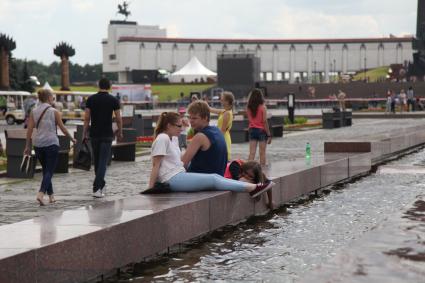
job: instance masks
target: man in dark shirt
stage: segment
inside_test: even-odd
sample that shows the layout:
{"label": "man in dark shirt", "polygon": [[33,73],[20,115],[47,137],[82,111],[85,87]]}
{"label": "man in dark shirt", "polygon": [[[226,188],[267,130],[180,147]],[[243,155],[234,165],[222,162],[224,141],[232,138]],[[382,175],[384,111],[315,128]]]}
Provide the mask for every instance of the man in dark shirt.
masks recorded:
{"label": "man in dark shirt", "polygon": [[91,96],[87,99],[85,111],[84,128],[83,141],[87,140],[87,135],[90,122],[91,120],[90,132],[90,136],[94,159],[95,177],[93,184],[93,197],[103,197],[105,192],[105,182],[104,178],[106,173],[106,167],[111,155],[111,146],[114,134],[112,127],[112,116],[114,113],[118,129],[117,134],[118,139],[122,139],[122,121],[120,111],[120,103],[116,98],[109,94],[111,84],[109,80],[105,78],[101,78],[98,83],[99,89],[98,93]]}
{"label": "man in dark shirt", "polygon": [[227,165],[227,147],[222,133],[216,126],[209,126],[210,115],[210,111],[207,103],[203,101],[195,101],[190,104],[188,110],[190,123],[192,127],[196,132],[182,158],[184,165],[188,168],[187,172],[204,173],[214,173],[223,176]]}

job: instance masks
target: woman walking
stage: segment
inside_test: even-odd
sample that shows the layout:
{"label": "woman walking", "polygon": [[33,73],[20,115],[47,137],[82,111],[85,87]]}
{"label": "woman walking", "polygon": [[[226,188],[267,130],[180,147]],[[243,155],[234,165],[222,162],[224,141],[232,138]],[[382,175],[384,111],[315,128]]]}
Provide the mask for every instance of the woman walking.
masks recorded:
{"label": "woman walking", "polygon": [[259,146],[259,151],[260,163],[262,166],[266,165],[266,148],[267,144],[271,144],[271,136],[269,127],[267,119],[267,110],[265,106],[265,100],[262,91],[259,89],[255,89],[251,91],[248,99],[247,112],[249,123],[249,155],[248,160],[254,160],[256,155],[257,143]]}
{"label": "woman walking", "polygon": [[255,197],[269,190],[274,186],[274,182],[268,181],[263,183],[253,184],[227,179],[217,174],[191,173],[186,172],[181,159],[181,154],[176,137],[180,134],[182,126],[182,121],[177,113],[169,112],[163,112],[160,117],[155,132],[155,139],[151,149],[152,161],[152,169],[149,184],[149,188],[155,190],[155,185],[157,182],[162,183],[167,183],[172,191],[179,192],[187,192],[211,190],[217,190],[241,192],[245,192],[250,193],[251,197]]}
{"label": "woman walking", "polygon": [[221,131],[223,133],[227,148],[228,160],[232,159],[231,158],[231,144],[232,144],[231,140],[230,131],[232,127],[233,118],[233,114],[234,96],[231,92],[223,92],[221,96],[221,104],[223,109],[210,108],[211,113],[219,114],[218,120],[217,122],[217,126]]}
{"label": "woman walking", "polygon": [[75,140],[70,134],[63,124],[60,113],[52,107],[54,103],[53,93],[49,90],[45,89],[39,89],[38,94],[39,104],[31,111],[28,122],[28,126],[26,138],[26,145],[24,151],[24,155],[31,155],[31,139],[35,150],[36,158],[41,162],[43,176],[39,192],[38,191],[36,199],[41,206],[45,205],[44,200],[44,195],[47,193],[49,197],[49,203],[54,203],[55,201],[52,183],[51,181],[57,163],[59,148],[59,140],[57,134],[57,125],[63,133],[69,137],[74,144]]}

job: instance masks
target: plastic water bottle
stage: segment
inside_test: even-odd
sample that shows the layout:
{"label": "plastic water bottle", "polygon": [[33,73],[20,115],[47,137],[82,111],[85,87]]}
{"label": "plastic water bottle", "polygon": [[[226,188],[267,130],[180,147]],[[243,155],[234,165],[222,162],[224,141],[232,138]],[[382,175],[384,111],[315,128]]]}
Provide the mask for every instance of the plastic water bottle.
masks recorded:
{"label": "plastic water bottle", "polygon": [[306,157],[306,159],[311,159],[311,146],[309,142],[307,142],[305,151]]}

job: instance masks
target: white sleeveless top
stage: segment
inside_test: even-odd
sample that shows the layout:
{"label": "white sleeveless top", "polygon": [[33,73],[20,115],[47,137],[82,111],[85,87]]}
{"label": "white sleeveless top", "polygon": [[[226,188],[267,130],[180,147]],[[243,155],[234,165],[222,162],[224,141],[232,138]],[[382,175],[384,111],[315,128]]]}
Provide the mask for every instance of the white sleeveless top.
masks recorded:
{"label": "white sleeveless top", "polygon": [[36,127],[41,115],[46,108],[50,106],[46,111],[41,120],[37,129],[35,129],[35,133],[32,138],[34,147],[45,147],[53,145],[59,145],[59,141],[56,130],[55,111],[56,111],[50,104],[46,103],[40,103],[33,110],[34,127]]}

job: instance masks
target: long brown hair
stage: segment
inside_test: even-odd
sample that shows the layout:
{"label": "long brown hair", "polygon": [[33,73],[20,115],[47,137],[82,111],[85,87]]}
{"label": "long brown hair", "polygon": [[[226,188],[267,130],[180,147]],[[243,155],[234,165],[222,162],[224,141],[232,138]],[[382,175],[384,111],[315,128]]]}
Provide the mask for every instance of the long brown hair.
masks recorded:
{"label": "long brown hair", "polygon": [[155,138],[160,134],[164,132],[167,128],[167,125],[170,124],[177,124],[177,123],[180,118],[179,114],[174,112],[162,112],[160,116],[157,123],[156,127],[154,131],[154,136]]}
{"label": "long brown hair", "polygon": [[260,183],[264,183],[264,182],[266,179],[266,177],[262,170],[262,168],[259,162],[255,161],[246,161],[248,162],[244,162],[241,166],[241,173],[245,172],[245,173],[251,170],[253,174],[253,182],[257,184]]}
{"label": "long brown hair", "polygon": [[265,102],[263,94],[261,89],[255,88],[250,93],[248,99],[247,110],[249,110],[250,111],[253,118],[255,118],[257,114],[258,107],[263,104]]}

